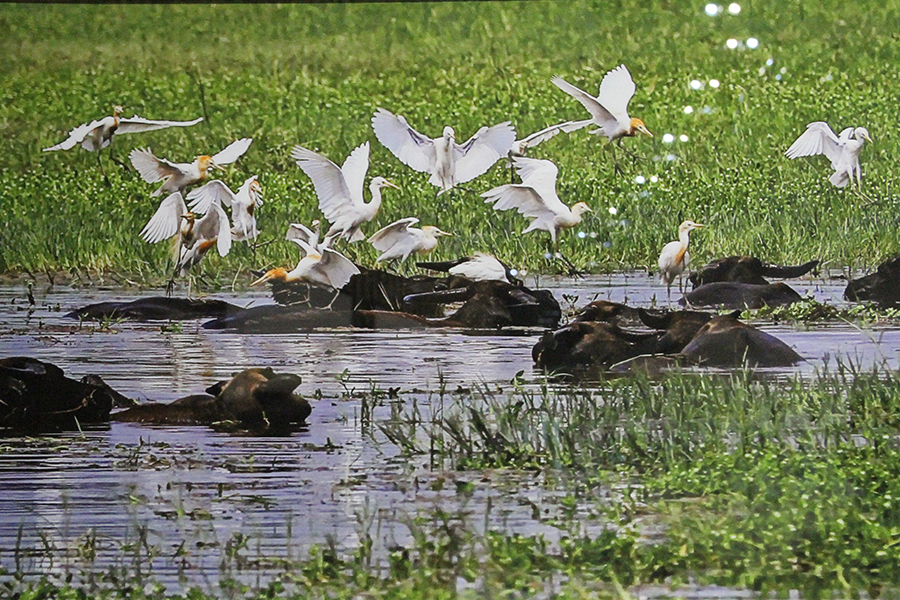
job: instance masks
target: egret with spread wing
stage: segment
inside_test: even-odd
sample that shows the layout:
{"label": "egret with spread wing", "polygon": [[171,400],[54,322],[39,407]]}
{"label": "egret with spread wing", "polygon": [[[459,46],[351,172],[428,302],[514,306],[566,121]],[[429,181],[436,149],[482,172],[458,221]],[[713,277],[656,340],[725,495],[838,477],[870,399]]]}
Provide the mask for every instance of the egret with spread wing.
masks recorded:
{"label": "egret with spread wing", "polygon": [[314,247],[302,239],[296,238],[289,238],[304,250],[305,255],[291,272],[282,267],[269,270],[261,277],[250,285],[254,286],[272,280],[279,280],[285,282],[302,282],[313,285],[325,286],[335,289],[337,293],[326,308],[330,308],[339,294],[341,289],[348,283],[352,276],[360,272],[357,266],[340,253],[332,249],[331,245],[339,236],[335,235],[326,237],[318,247]]}
{"label": "egret with spread wing", "polygon": [[194,190],[188,194],[189,208],[193,211],[206,214],[212,204],[217,203],[231,208],[232,218],[232,227],[231,232],[233,241],[247,241],[255,239],[258,234],[256,223],[255,210],[263,205],[262,188],[255,175],[246,179],[236,194],[223,182],[219,180],[213,180],[201,187]]}
{"label": "egret with spread wing", "polygon": [[658,260],[658,264],[661,274],[661,283],[667,284],[667,301],[671,306],[671,286],[677,276],[679,279],[679,289],[683,294],[683,283],[682,276],[689,264],[689,255],[688,251],[689,239],[689,234],[691,230],[704,227],[704,225],[696,223],[690,220],[685,220],[679,227],[679,240],[667,243],[663,248]]}
{"label": "egret with spread wing", "polygon": [[507,155],[516,139],[515,130],[508,121],[491,127],[483,127],[462,145],[456,142],[454,129],[448,126],[444,128],[442,137],[432,139],[414,130],[402,116],[394,114],[380,107],[372,118],[372,125],[377,139],[402,162],[417,171],[430,173],[429,183],[441,188],[441,193],[482,175],[500,158]]}
{"label": "egret with spread wing", "polygon": [[173,163],[168,160],[159,158],[153,155],[150,149],[134,149],[130,154],[130,160],[135,168],[146,182],[151,183],[164,182],[151,196],[158,196],[164,193],[184,192],[186,187],[200,182],[206,179],[209,169],[214,168],[224,170],[222,165],[229,164],[235,161],[246,152],[252,142],[251,138],[243,138],[232,143],[220,152],[212,156],[206,155],[197,156],[192,163]]}
{"label": "egret with spread wing", "polygon": [[510,148],[509,153],[512,156],[526,156],[529,149],[550,139],[562,132],[568,133],[585,127],[593,123],[592,119],[582,121],[568,121],[547,127],[528,136],[520,140],[514,141]]}
{"label": "egret with spread wing", "polygon": [[320,228],[320,221],[317,219],[312,222],[312,228],[308,228],[304,224],[298,223],[294,223],[290,224],[285,238],[287,240],[301,240],[311,247],[315,249],[319,247]]}
{"label": "egret with spread wing", "polygon": [[[106,176],[100,161],[100,150],[110,145],[115,134],[122,134],[151,131],[171,127],[184,127],[193,125],[202,121],[202,117],[189,121],[148,120],[135,115],[130,118],[122,118],[123,108],[117,105],[113,111],[113,115],[81,125],[72,129],[66,139],[55,145],[42,150],[46,151],[68,150],[79,144],[86,150],[97,152],[98,162],[102,173]],[[110,159],[115,160],[112,156],[112,148],[110,148]]]}
{"label": "egret with spread wing", "polygon": [[[551,79],[552,83],[577,100],[591,113],[591,119],[572,122],[571,127],[583,126],[593,124],[599,127],[589,133],[606,136],[610,142],[615,142],[621,147],[622,138],[634,136],[638,133],[653,137],[641,119],[629,117],[627,109],[628,105],[635,92],[635,84],[628,70],[623,64],[606,73],[601,83],[598,96],[595,97],[557,76]],[[616,171],[621,172],[617,162]]]}
{"label": "egret with spread wing", "polygon": [[220,256],[226,256],[230,250],[232,240],[227,216],[218,202],[213,202],[205,216],[197,220],[195,213],[188,211],[181,192],[174,192],[165,198],[139,235],[148,243],[154,243],[177,236],[174,248],[175,269],[167,287],[167,294],[171,294],[176,276],[185,276],[190,268],[199,262],[210,248],[216,246]]}
{"label": "egret with spread wing", "polygon": [[394,184],[382,177],[374,177],[369,185],[371,196],[370,202],[366,203],[363,196],[363,186],[369,162],[369,145],[367,141],[355,149],[345,161],[343,167],[339,167],[329,159],[315,152],[296,145],[291,154],[301,168],[311,178],[319,200],[319,207],[328,221],[332,224],[325,237],[337,235],[348,238],[350,242],[362,241],[366,237],[360,229],[361,225],[373,219],[379,211],[382,201],[381,189],[385,187],[399,188]]}
{"label": "egret with spread wing", "polygon": [[368,241],[382,254],[375,261],[380,262],[391,260],[399,260],[401,264],[413,253],[426,254],[432,251],[438,245],[437,237],[453,235],[433,226],[424,226],[420,228],[410,227],[419,222],[419,218],[409,217],[397,221],[383,228],[371,236]]}
{"label": "egret with spread wing", "polygon": [[419,267],[448,273],[455,276],[464,277],[473,281],[502,281],[514,284],[519,283],[511,269],[501,261],[492,255],[481,252],[475,252],[473,256],[461,258],[453,261],[439,262],[419,262],[415,264]]}
{"label": "egret with spread wing", "polygon": [[831,165],[835,172],[829,179],[832,184],[842,188],[852,183],[855,175],[858,189],[861,183],[861,169],[858,157],[866,140],[873,141],[866,129],[862,127],[850,127],[843,130],[838,137],[825,122],[813,122],[808,125],[806,130],[788,149],[785,153],[788,158],[793,158],[823,154],[831,161]]}

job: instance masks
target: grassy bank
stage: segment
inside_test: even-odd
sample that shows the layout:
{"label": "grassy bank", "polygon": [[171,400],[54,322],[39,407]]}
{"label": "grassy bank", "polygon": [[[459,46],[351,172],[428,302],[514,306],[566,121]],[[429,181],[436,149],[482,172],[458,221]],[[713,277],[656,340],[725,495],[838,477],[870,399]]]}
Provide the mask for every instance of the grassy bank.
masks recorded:
{"label": "grassy bank", "polygon": [[[281,241],[287,223],[320,217],[310,182],[288,157],[294,143],[316,148],[340,163],[354,146],[373,141],[371,175],[386,175],[403,188],[389,192],[375,227],[412,214],[457,234],[436,251],[445,258],[484,248],[530,270],[547,270],[542,235],[518,236],[526,222],[516,214],[494,214],[477,195],[459,191],[438,200],[424,175],[407,169],[375,141],[368,122],[377,105],[402,114],[419,130],[435,136],[449,123],[465,138],[482,125],[511,119],[522,136],[557,121],[583,117],[583,108],[548,82],[555,73],[593,92],[606,70],[625,62],[638,83],[630,113],[642,117],[656,137],[625,142],[647,159],[626,167],[627,177],[614,177],[610,156],[595,137],[581,132],[553,139],[532,153],[559,163],[559,192],[566,201],[586,200],[596,211],[581,228],[587,237],[565,234],[562,248],[577,262],[595,271],[650,266],[683,217],[711,225],[695,237],[695,261],[733,253],[752,253],[776,262],[816,258],[843,264],[872,264],[898,251],[897,196],[891,172],[897,150],[893,105],[900,89],[897,7],[890,3],[745,2],[739,14],[706,15],[699,4],[622,2],[570,2],[218,6],[0,6],[2,93],[0,135],[0,270],[90,269],[116,271],[143,280],[163,279],[167,248],[144,244],[136,235],[155,209],[154,187],[110,164],[111,188],[102,183],[93,154],[81,151],[41,153],[76,125],[107,114],[116,102],[147,118],[186,119],[204,115],[209,119],[197,127],[117,137],[117,155],[123,159],[133,147],[149,146],[159,155],[183,162],[244,135],[255,138],[250,151],[224,177],[235,189],[249,174],[258,174],[268,200],[258,216],[264,239],[276,241],[253,254],[243,247],[227,258],[208,257],[203,272],[224,283],[251,267],[295,262],[295,248]],[[835,128],[866,125],[876,141],[863,151],[864,188],[874,205],[830,185],[825,158],[786,160],[783,150],[814,120],[826,120]],[[470,185],[477,193],[508,180],[508,174],[499,166]],[[726,39],[758,38],[759,48],[727,49]],[[362,244],[351,253],[367,265],[376,254]]]}

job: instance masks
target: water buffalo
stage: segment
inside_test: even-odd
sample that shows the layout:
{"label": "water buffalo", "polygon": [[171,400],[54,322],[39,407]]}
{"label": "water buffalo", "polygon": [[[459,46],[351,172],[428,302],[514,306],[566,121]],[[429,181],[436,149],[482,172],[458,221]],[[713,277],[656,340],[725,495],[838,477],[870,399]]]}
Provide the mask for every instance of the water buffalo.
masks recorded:
{"label": "water buffalo", "polygon": [[771,335],[738,320],[738,312],[715,317],[702,327],[691,341],[679,354],[696,365],[729,368],[745,365],[752,367],[785,367],[801,362],[803,358],[783,342]]}
{"label": "water buffalo", "polygon": [[758,309],[765,306],[774,307],[801,301],[802,297],[788,285],[782,282],[760,285],[735,282],[717,282],[702,285],[687,294],[679,300],[680,304],[696,307],[705,306],[711,306],[728,309]]}
{"label": "water buffalo", "polygon": [[0,428],[30,431],[76,429],[82,424],[108,422],[113,406],[133,406],[133,401],[116,392],[97,375],[88,375],[79,380],[69,379],[57,365],[26,357],[10,357],[0,359]]}
{"label": "water buffalo", "polygon": [[220,300],[206,299],[200,300],[166,297],[149,297],[127,302],[105,302],[93,304],[73,310],[64,316],[84,320],[125,319],[140,321],[167,320],[181,320],[216,317],[224,317],[229,314],[243,310],[239,307]]}
{"label": "water buffalo", "polygon": [[277,374],[270,368],[250,368],[239,373],[230,380],[216,384],[207,389],[205,394],[196,394],[184,397],[167,404],[153,403],[134,407],[112,415],[113,420],[148,424],[211,425],[224,422],[235,423],[243,427],[261,430],[283,430],[304,422],[311,412],[311,407],[307,400],[292,392],[301,382],[300,376],[290,374]]}
{"label": "water buffalo", "polygon": [[806,274],[818,266],[820,261],[813,260],[798,266],[782,266],[765,264],[759,258],[743,256],[730,256],[713,260],[690,275],[689,279],[694,289],[705,284],[717,282],[735,282],[758,285],[765,285],[770,282],[764,278],[768,277],[781,278],[795,278]]}
{"label": "water buffalo", "polygon": [[844,298],[849,301],[872,301],[884,307],[895,307],[900,306],[900,256],[883,262],[877,268],[876,272],[848,282],[844,294]]}

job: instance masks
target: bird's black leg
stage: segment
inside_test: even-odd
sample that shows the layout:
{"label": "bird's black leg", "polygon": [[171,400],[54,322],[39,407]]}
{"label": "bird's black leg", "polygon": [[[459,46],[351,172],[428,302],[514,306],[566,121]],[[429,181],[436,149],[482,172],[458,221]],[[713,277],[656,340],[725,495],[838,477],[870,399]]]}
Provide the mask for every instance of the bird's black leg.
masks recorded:
{"label": "bird's black leg", "polygon": [[106,184],[109,187],[111,187],[111,183],[102,165],[101,154],[98,150],[97,155],[98,165],[103,176]]}
{"label": "bird's black leg", "polygon": [[114,157],[113,147],[112,142],[109,147],[109,159],[118,165],[126,171],[130,170],[129,169],[128,165],[122,161],[119,160]]}

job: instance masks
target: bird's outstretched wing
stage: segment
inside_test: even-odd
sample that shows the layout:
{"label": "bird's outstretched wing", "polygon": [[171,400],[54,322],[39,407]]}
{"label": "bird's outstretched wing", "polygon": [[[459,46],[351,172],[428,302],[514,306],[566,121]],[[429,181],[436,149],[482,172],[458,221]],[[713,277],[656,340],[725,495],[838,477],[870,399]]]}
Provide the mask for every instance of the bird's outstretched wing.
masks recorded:
{"label": "bird's outstretched wing", "polygon": [[607,73],[601,82],[597,99],[602,106],[617,119],[621,119],[627,116],[627,106],[635,92],[635,84],[625,65],[620,65]]}
{"label": "bird's outstretched wing", "polygon": [[204,217],[196,221],[194,229],[197,237],[209,240],[216,239],[217,250],[220,256],[226,256],[230,251],[232,240],[230,224],[227,216],[221,205],[217,203],[212,203],[209,210]]}
{"label": "bird's outstretched wing", "polygon": [[371,236],[368,241],[378,250],[382,252],[386,251],[399,241],[407,239],[411,233],[407,229],[420,221],[415,217],[407,217],[394,222],[378,231]]}
{"label": "bird's outstretched wing", "polygon": [[148,120],[135,115],[130,118],[120,118],[118,127],[115,134],[121,134],[150,131],[172,127],[183,127],[195,125],[203,120],[202,117],[189,121]]}
{"label": "bird's outstretched wing", "polygon": [[180,229],[181,218],[187,211],[182,194],[178,192],[174,192],[165,198],[160,204],[157,210],[140,233],[140,237],[149,243],[155,243],[176,235]]}
{"label": "bird's outstretched wing", "polygon": [[189,207],[193,212],[203,214],[208,213],[212,204],[217,203],[229,207],[234,203],[235,195],[225,183],[219,180],[213,180],[204,185],[189,192],[186,199],[189,201]]}
{"label": "bird's outstretched wing", "polygon": [[243,138],[234,142],[233,142],[221,151],[213,156],[212,159],[215,163],[220,165],[233,163],[235,161],[246,152],[252,142],[252,138]]}
{"label": "bird's outstretched wing", "polygon": [[181,166],[165,159],[161,159],[154,156],[149,148],[143,149],[136,148],[130,153],[129,157],[134,167],[145,181],[149,183],[154,183],[162,180],[174,175],[183,175],[185,172]]}
{"label": "bird's outstretched wing", "polygon": [[315,231],[300,223],[294,223],[290,224],[285,237],[286,240],[301,240],[311,247],[317,248],[319,244],[319,233],[318,222],[314,222]]}
{"label": "bird's outstretched wing", "polygon": [[325,276],[333,288],[339,290],[345,286],[353,275],[360,273],[359,269],[355,264],[340,253],[334,250],[328,244],[323,244],[322,251],[322,258],[317,267]]}
{"label": "bird's outstretched wing", "polygon": [[617,123],[616,117],[606,108],[601,104],[599,100],[586,92],[562,79],[561,77],[556,76],[550,79],[553,84],[579,101],[592,115],[595,123],[599,125],[604,129],[613,129]]}
{"label": "bird's outstretched wing", "polygon": [[838,137],[825,122],[813,122],[808,125],[806,131],[786,150],[785,155],[791,159],[804,156],[823,154],[835,164],[841,153],[841,143]]}
{"label": "bird's outstretched wing", "polygon": [[479,131],[463,144],[455,147],[456,155],[454,180],[458,183],[465,183],[486,172],[501,157],[506,156],[516,139],[515,130],[508,121],[491,127],[482,127]]}
{"label": "bird's outstretched wing", "polygon": [[92,122],[75,127],[69,132],[69,136],[61,142],[53,146],[43,149],[44,152],[48,151],[67,150],[84,141],[86,137],[103,124],[103,120],[94,120]]}
{"label": "bird's outstretched wing", "polygon": [[518,141],[519,150],[524,150],[538,145],[552,138],[561,132],[570,132],[590,125],[593,121],[590,119],[581,121],[569,121],[552,125],[534,133]]}
{"label": "bird's outstretched wing", "polygon": [[372,119],[372,127],[379,142],[387,148],[402,162],[417,171],[430,173],[436,161],[436,155],[433,140],[421,134],[412,128],[402,116],[396,115],[382,108],[378,108]]}
{"label": "bird's outstretched wing", "polygon": [[[315,152],[299,146],[295,146],[291,154],[301,168],[312,181],[319,200],[319,207],[327,219],[333,223],[343,215],[346,210],[354,208],[354,201],[343,172],[337,165],[327,158]],[[367,164],[368,150],[368,145],[364,144],[355,150],[346,161],[350,162],[356,152],[365,153]]]}
{"label": "bird's outstretched wing", "polygon": [[523,183],[502,185],[482,194],[486,202],[494,202],[493,209],[502,210],[517,209],[519,213],[529,218],[544,219],[552,219],[556,215],[569,210],[557,197],[555,186],[558,169],[555,164],[546,160],[516,157],[513,162],[518,171]]}

